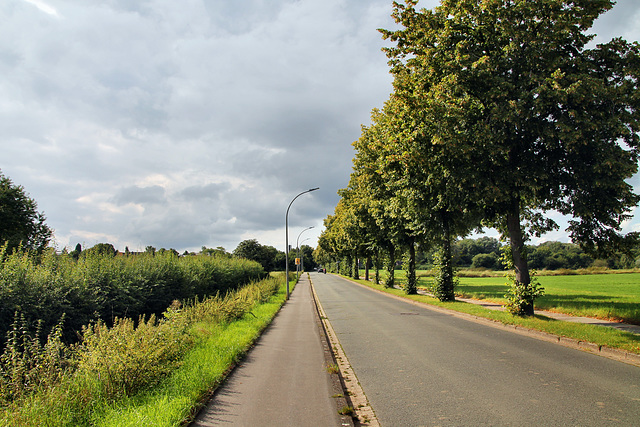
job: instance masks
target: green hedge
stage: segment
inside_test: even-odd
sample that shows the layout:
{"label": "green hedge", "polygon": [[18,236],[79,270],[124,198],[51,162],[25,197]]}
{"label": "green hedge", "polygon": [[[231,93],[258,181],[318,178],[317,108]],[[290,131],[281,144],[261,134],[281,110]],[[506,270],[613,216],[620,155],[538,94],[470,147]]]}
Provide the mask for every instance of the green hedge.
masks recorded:
{"label": "green hedge", "polygon": [[63,336],[66,341],[73,341],[84,325],[99,319],[109,326],[118,318],[137,318],[142,315],[160,315],[175,300],[183,301],[227,292],[239,288],[253,280],[262,279],[266,274],[259,263],[247,260],[212,256],[195,256],[179,257],[169,252],[154,255],[148,254],[117,256],[101,254],[88,254],[77,261],[67,255],[58,255],[50,251],[38,257],[26,252],[8,255],[4,250],[0,252],[0,344],[5,344],[8,330],[17,312],[24,317],[27,327],[35,330],[36,323],[40,320],[42,330],[49,331],[59,322],[61,315],[65,314]]}
{"label": "green hedge", "polygon": [[[246,286],[223,297],[215,296],[183,305],[176,301],[159,317],[139,318],[137,323],[128,318],[117,319],[110,328],[100,321],[84,326],[79,344],[68,346],[61,342],[58,335],[50,335],[43,346],[27,334],[22,334],[19,320],[14,324],[16,333],[10,334],[9,344],[0,358],[0,425],[14,426],[73,426],[96,425],[115,414],[136,413],[141,404],[150,405],[163,393],[175,393],[170,386],[172,376],[183,368],[189,370],[195,362],[187,357],[195,350],[201,352],[203,343],[240,319],[262,317],[260,308],[282,285],[281,278],[269,278]],[[190,411],[219,379],[223,372],[217,372],[212,381],[192,387],[189,383],[186,392],[180,388],[181,397],[175,400],[185,401],[183,394],[194,395],[177,410],[179,414]],[[248,343],[244,343],[231,355],[224,369],[244,351]],[[194,366],[202,374],[203,365]]]}

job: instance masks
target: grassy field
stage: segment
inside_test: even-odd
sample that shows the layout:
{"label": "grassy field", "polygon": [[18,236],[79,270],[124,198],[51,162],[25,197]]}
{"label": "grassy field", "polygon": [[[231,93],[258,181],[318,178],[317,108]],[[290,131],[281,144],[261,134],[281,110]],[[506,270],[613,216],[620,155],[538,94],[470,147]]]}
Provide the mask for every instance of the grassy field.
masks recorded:
{"label": "grassy field", "polygon": [[[538,276],[538,281],[545,289],[545,295],[535,301],[535,308],[559,312],[574,315],[591,317],[640,324],[640,273],[578,275],[558,276]],[[506,278],[494,277],[486,277],[480,278],[462,277],[456,290],[457,295],[479,299],[484,299],[501,303],[506,302],[504,295],[507,289]]]}

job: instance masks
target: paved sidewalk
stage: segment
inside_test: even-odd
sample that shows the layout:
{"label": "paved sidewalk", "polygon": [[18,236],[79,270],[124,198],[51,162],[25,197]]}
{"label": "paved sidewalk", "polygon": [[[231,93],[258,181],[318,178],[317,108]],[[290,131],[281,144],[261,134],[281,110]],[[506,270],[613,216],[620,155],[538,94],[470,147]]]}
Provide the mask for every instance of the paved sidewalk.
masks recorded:
{"label": "paved sidewalk", "polygon": [[308,275],[304,272],[291,295],[274,320],[240,364],[216,392],[208,404],[197,417],[192,426],[232,425],[237,426],[330,426],[353,425],[351,417],[338,415],[338,407],[344,398],[331,397],[343,393],[336,374],[332,375],[327,371],[328,362],[332,360],[319,319],[311,292]]}

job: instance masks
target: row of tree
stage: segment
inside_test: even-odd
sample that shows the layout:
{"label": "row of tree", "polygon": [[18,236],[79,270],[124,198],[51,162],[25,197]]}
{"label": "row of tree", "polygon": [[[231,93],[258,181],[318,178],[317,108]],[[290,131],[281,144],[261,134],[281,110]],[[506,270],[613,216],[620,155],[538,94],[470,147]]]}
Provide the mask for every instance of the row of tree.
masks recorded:
{"label": "row of tree", "polygon": [[[261,244],[255,239],[249,239],[241,242],[233,252],[233,255],[239,257],[259,262],[266,271],[284,271],[286,264],[286,253],[271,246]],[[289,256],[289,271],[296,271],[296,258],[300,258],[302,266],[306,271],[317,269],[318,265],[313,256],[314,249],[310,246],[301,244],[300,248],[291,248]]]}
{"label": "row of tree", "polygon": [[[600,268],[623,269],[635,268],[639,266],[638,249],[634,250],[630,256],[623,254],[616,254],[606,259],[595,259],[586,253],[577,244],[552,241],[534,245],[527,245],[526,250],[529,267],[536,270],[583,269],[594,267]],[[502,252],[505,246],[496,238],[486,236],[475,239],[468,238],[456,240],[452,245],[453,265],[457,268],[485,269],[494,270],[504,270],[505,266],[502,262]],[[434,247],[424,253],[418,248],[416,258],[417,269],[432,269],[438,248]]]}
{"label": "row of tree", "polygon": [[487,226],[497,229],[510,245],[505,262],[516,271],[509,302],[512,313],[533,315],[533,300],[540,292],[530,275],[526,247],[527,238],[559,228],[546,212],[555,211],[571,217],[567,233],[586,252],[598,258],[636,246],[639,233],[621,234],[621,226],[640,199],[626,180],[637,173],[640,123],[638,80],[640,76],[640,45],[619,39],[587,49],[593,36],[586,34],[597,17],[614,6],[611,0],[586,1],[552,0],[471,2],[444,0],[433,10],[416,10],[417,0],[395,1],[392,15],[400,29],[379,31],[395,45],[386,49],[393,78],[393,92],[381,110],[373,110],[371,126],[363,126],[361,137],[354,144],[356,151],[349,187],[338,192],[341,197],[333,215],[327,217],[317,254],[324,262],[362,257],[386,258],[390,276],[387,286],[393,285],[393,268],[399,253],[408,253],[407,293],[415,293],[416,247],[437,246],[437,295],[442,301],[454,300],[452,244],[456,238]]}
{"label": "row of tree", "polygon": [[[258,262],[266,272],[277,271],[284,271],[286,255],[272,246],[260,244],[256,239],[248,239],[239,243],[237,247],[230,254],[224,247],[210,248],[203,246],[199,253],[185,251],[182,256],[206,255],[229,258],[235,257]],[[73,251],[68,254],[75,260],[95,254],[111,256],[124,255],[139,255],[142,253],[132,252],[126,247],[124,252],[119,252],[111,243],[99,243],[83,251],[81,244],[78,243]],[[296,258],[300,258],[305,270],[316,269],[318,265],[313,258],[313,248],[302,244],[300,248],[293,248],[290,253],[289,267],[293,272],[296,268]],[[155,255],[163,255],[169,253],[179,257],[178,251],[172,248],[168,249],[163,248],[157,249],[152,246],[147,246],[142,254]]]}

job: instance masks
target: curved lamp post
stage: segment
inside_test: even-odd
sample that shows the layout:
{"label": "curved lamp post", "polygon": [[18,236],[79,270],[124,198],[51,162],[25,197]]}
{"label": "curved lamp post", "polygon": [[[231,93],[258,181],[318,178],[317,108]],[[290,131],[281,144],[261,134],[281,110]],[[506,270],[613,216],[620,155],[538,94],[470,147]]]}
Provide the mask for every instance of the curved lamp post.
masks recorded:
{"label": "curved lamp post", "polygon": [[[300,259],[300,268],[299,270],[300,272],[304,271],[304,263],[303,259],[304,255],[303,251],[300,251],[300,249],[298,246],[298,256]],[[301,244],[308,240],[312,239],[310,238],[305,238],[299,243]]]}
{"label": "curved lamp post", "polygon": [[297,198],[302,195],[319,189],[319,186],[300,193],[293,198],[288,207],[286,212],[285,221],[285,228],[286,240],[285,251],[286,273],[286,278],[285,276],[286,284],[286,298],[288,301],[290,295],[289,288],[289,281],[288,274],[289,270],[288,257],[289,248],[288,239],[288,215],[290,207]]}
{"label": "curved lamp post", "polygon": [[[312,226],[305,229],[300,232],[297,238],[296,249],[297,247],[297,253],[298,259],[300,256],[300,252],[299,247],[300,249],[299,242],[300,236],[306,231],[310,229],[314,228],[314,226]],[[297,273],[299,272],[299,268],[297,268]],[[299,273],[298,276],[299,278]],[[305,240],[307,240],[306,238]]]}

